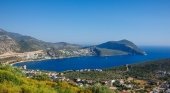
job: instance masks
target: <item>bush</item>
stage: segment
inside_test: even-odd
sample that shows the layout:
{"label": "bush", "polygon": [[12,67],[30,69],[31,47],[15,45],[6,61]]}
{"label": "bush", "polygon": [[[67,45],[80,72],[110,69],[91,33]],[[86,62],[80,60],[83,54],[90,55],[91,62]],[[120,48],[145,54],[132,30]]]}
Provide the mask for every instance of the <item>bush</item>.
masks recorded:
{"label": "bush", "polygon": [[15,84],[20,84],[21,83],[19,79],[13,74],[11,72],[7,71],[0,70],[0,82],[2,83],[8,81],[6,82],[11,82]]}
{"label": "bush", "polygon": [[97,84],[93,86],[91,90],[92,90],[92,93],[113,93],[108,87],[100,85],[101,84]]}
{"label": "bush", "polygon": [[21,93],[57,93],[55,90],[49,87],[50,88],[46,87],[42,87],[42,86],[37,87],[33,85],[29,86],[28,85],[25,85],[21,86]]}
{"label": "bush", "polygon": [[32,78],[40,81],[44,81],[47,80],[47,81],[51,79],[47,76],[49,75],[44,74],[42,75],[36,75]]}
{"label": "bush", "polygon": [[23,75],[21,70],[15,67],[13,67],[9,65],[0,65],[0,70],[7,71],[11,72],[12,73],[17,76],[25,76]]}
{"label": "bush", "polygon": [[5,83],[1,83],[0,86],[0,93],[21,93],[20,90],[19,86],[17,86],[9,82],[3,82]]}

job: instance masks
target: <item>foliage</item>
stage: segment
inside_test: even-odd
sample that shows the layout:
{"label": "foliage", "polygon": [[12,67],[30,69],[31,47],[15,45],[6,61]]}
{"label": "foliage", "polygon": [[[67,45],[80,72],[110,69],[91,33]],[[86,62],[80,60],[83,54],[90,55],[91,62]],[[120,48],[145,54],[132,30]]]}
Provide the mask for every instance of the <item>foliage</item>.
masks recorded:
{"label": "foliage", "polygon": [[15,67],[11,67],[10,65],[0,65],[0,70],[8,71],[17,76],[22,76],[25,75],[21,73],[23,72],[19,69]]}
{"label": "foliage", "polygon": [[[8,65],[0,65],[0,93],[111,93],[109,89],[106,87],[99,86],[89,87],[79,87],[71,83],[62,81],[54,82],[53,82],[49,79],[47,75],[37,75],[32,78],[26,78],[24,74],[22,74],[20,70],[16,68],[12,67]],[[96,91],[98,92],[95,92]]]}
{"label": "foliage", "polygon": [[47,76],[49,75],[43,74],[41,75],[37,75],[33,76],[33,80],[34,79],[41,81],[49,80],[51,79]]}
{"label": "foliage", "polygon": [[[120,84],[120,82],[115,82],[113,85],[117,88],[117,92],[115,91],[111,91],[108,87],[100,85],[98,83],[93,86],[87,87],[79,87],[71,83],[63,81],[52,82],[48,77],[48,76],[44,74],[40,75],[36,75],[32,78],[34,79],[28,78],[22,73],[22,71],[17,68],[9,66],[10,65],[0,65],[0,93],[119,93],[120,91],[128,89],[125,86]],[[126,71],[126,66],[122,66],[103,70],[102,72],[95,71],[75,72],[65,72],[66,77],[68,77],[71,79],[79,77],[82,79],[96,80],[97,82],[103,80],[122,79],[127,79],[127,77],[132,77],[141,80],[145,79],[146,80],[152,80],[156,79],[164,81],[170,81],[169,75],[162,77],[157,78],[155,73],[158,71],[170,71],[169,64],[170,66],[170,60],[168,59],[164,59],[166,60],[161,60],[157,61],[149,62],[138,64],[134,64],[129,66],[129,71]],[[147,85],[149,86],[145,86],[143,90],[137,90],[137,93],[144,93],[151,90],[152,86]],[[138,84],[136,80],[136,84],[134,81],[134,85]]]}
{"label": "foliage", "polygon": [[97,84],[93,86],[92,89],[92,93],[114,93],[109,89],[108,88],[108,87],[100,85],[101,84]]}
{"label": "foliage", "polygon": [[[155,73],[158,71],[170,71],[170,59],[164,59],[162,60],[151,61],[147,62],[141,63],[129,65],[129,71],[126,71],[126,66],[122,66],[116,67],[105,69],[101,72],[96,71],[92,71],[76,72],[68,72],[68,73],[66,72],[65,76],[69,78],[76,78],[78,77],[84,79],[88,79],[96,81],[96,80],[99,81],[104,80],[121,79],[126,79],[127,77],[131,77],[139,79],[147,80],[151,79],[155,79],[156,78]],[[168,78],[166,77],[164,78],[161,79],[163,80],[168,80]],[[170,79],[169,80],[170,82]]]}
{"label": "foliage", "polygon": [[20,84],[21,81],[13,74],[11,72],[0,70],[0,83],[7,82],[5,81],[10,82],[11,82],[15,84]]}

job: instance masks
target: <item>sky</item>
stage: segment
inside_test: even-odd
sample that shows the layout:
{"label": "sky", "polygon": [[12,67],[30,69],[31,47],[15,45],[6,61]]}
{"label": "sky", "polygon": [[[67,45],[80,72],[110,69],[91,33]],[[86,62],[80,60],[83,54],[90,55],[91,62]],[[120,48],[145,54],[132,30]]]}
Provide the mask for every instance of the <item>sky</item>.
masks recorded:
{"label": "sky", "polygon": [[42,40],[49,42],[65,42],[83,44],[96,44],[108,41],[115,41],[123,39],[126,39],[131,41],[138,45],[170,45],[170,0],[0,0],[0,28],[4,29],[10,32],[13,32],[31,36],[36,38]]}

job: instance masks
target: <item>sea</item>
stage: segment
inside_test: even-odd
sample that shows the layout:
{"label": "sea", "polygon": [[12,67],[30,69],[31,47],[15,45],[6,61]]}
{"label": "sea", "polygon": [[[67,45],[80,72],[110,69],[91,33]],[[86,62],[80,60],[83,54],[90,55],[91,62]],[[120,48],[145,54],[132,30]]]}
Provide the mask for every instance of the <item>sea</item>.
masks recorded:
{"label": "sea", "polygon": [[35,61],[19,63],[14,64],[14,66],[22,66],[26,65],[27,67],[27,69],[39,70],[52,71],[62,72],[63,71],[73,70],[90,69],[102,69],[109,68],[113,67],[118,66],[129,64],[134,64],[142,62],[146,62],[154,60],[164,59],[166,58],[170,58],[170,47],[150,47],[147,46],[143,47],[139,47],[142,49],[148,54],[146,55],[130,55],[112,56],[101,56],[103,57],[98,56],[94,56],[78,57],[69,58],[57,59],[44,60],[40,61]]}

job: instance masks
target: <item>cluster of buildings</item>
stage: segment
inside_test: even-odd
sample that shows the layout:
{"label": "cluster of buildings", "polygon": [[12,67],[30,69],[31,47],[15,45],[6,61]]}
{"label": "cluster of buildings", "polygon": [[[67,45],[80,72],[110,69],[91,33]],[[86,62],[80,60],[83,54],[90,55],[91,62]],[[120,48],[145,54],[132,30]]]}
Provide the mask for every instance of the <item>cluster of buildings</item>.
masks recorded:
{"label": "cluster of buildings", "polygon": [[[79,78],[77,78],[73,80],[71,80],[65,77],[64,74],[65,73],[51,72],[46,71],[34,70],[28,70],[26,65],[23,66],[19,68],[21,68],[23,73],[28,77],[26,78],[32,78],[32,77],[37,75],[41,75],[45,74],[46,75],[51,79],[54,81],[58,81],[56,80],[63,81],[68,81],[73,82],[77,85],[81,85],[80,86],[84,84],[87,84],[91,85],[95,83],[93,80],[84,80],[86,79],[83,80]],[[76,70],[76,72],[79,71],[81,72],[86,71],[97,71],[101,72],[103,70],[99,69],[83,69],[79,70]],[[74,70],[69,70],[72,71]],[[69,72],[68,70],[67,72]]]}
{"label": "cluster of buildings", "polygon": [[[154,90],[150,92],[153,93],[170,93],[170,82],[166,81],[162,82],[156,82],[157,86],[153,89]],[[168,77],[170,76],[170,72],[168,71],[167,71],[160,70],[155,73],[155,74],[157,78],[161,78]]]}
{"label": "cluster of buildings", "polygon": [[88,56],[92,55],[92,51],[89,49],[62,49],[58,50],[48,50],[47,53],[49,56],[56,58],[60,58],[73,57],[83,56],[87,56],[88,54]]}
{"label": "cluster of buildings", "polygon": [[66,79],[63,73],[51,72],[42,71],[38,70],[28,70],[26,65],[25,65],[21,67],[22,71],[27,77],[27,78],[31,78],[37,75],[41,75],[45,74],[46,75],[51,79],[54,81],[58,80],[62,81],[66,81],[64,80],[68,81],[70,79]]}
{"label": "cluster of buildings", "polygon": [[159,77],[164,77],[168,75],[170,75],[170,72],[168,71],[164,71],[160,70],[156,72],[156,76]]}
{"label": "cluster of buildings", "polygon": [[[63,74],[63,73],[52,72],[48,72],[36,70],[30,70],[24,69],[23,72],[27,77],[27,78],[31,78],[38,75],[44,75],[44,74],[48,76],[52,81],[58,81],[56,80],[63,81],[68,81],[70,80],[66,78]],[[23,68],[25,68],[24,66]]]}
{"label": "cluster of buildings", "polygon": [[93,71],[102,72],[104,70],[100,69],[79,69],[81,70],[76,70],[76,72],[88,72]]}
{"label": "cluster of buildings", "polygon": [[162,82],[162,83],[158,85],[158,86],[153,89],[154,90],[149,93],[170,93],[170,82]]}

